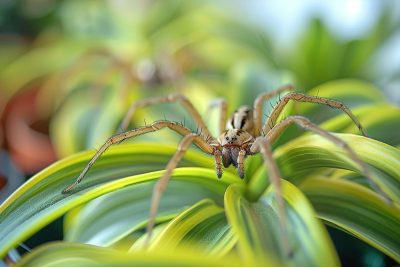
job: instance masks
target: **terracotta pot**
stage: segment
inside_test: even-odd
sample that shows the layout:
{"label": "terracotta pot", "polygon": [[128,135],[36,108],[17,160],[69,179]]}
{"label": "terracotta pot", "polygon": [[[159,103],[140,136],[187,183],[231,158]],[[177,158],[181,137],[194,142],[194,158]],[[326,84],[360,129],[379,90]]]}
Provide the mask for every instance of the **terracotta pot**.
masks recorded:
{"label": "terracotta pot", "polygon": [[3,123],[6,145],[13,160],[20,170],[28,174],[32,174],[40,170],[56,160],[56,155],[51,143],[48,133],[48,114],[40,114],[37,99],[39,89],[36,85],[20,92],[16,95],[8,102],[3,115]]}

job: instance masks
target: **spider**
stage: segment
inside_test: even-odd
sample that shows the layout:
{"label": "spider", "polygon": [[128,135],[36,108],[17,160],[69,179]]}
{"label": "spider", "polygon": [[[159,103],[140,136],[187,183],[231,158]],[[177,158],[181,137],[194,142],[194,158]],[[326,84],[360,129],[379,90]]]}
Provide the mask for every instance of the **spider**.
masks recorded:
{"label": "spider", "polygon": [[[166,166],[166,170],[154,187],[151,203],[149,219],[147,226],[147,244],[150,240],[162,194],[168,183],[172,173],[192,143],[204,152],[214,156],[217,177],[222,178],[222,164],[225,168],[232,165],[237,169],[239,178],[245,178],[244,161],[246,156],[261,153],[268,170],[271,183],[275,189],[281,228],[285,231],[286,223],[284,203],[281,192],[280,173],[271,151],[271,144],[290,124],[295,124],[306,130],[309,130],[331,141],[346,151],[350,158],[361,167],[362,172],[372,187],[383,197],[388,201],[388,197],[370,177],[370,173],[367,166],[344,141],[327,131],[322,129],[303,116],[290,116],[278,123],[278,118],[289,101],[316,103],[326,105],[341,110],[348,115],[364,136],[366,135],[359,121],[345,105],[338,101],[321,97],[308,95],[294,91],[294,87],[290,85],[285,85],[273,91],[260,94],[254,101],[254,107],[243,106],[236,110],[230,118],[226,121],[227,109],[227,104],[225,100],[221,99],[211,102],[209,108],[219,108],[219,138],[214,138],[199,113],[188,99],[180,94],[172,94],[165,97],[157,97],[137,101],[131,105],[120,126],[121,132],[109,138],[100,148],[88,163],[75,182],[61,192],[66,193],[79,184],[94,163],[111,145],[119,143],[129,138],[160,130],[167,127],[183,136],[177,150]],[[147,106],[166,102],[173,103],[180,103],[189,113],[202,131],[198,133],[194,133],[183,125],[176,122],[166,120],[156,121],[150,125],[126,131],[128,125],[137,109]],[[265,101],[285,92],[287,92],[276,105],[271,112],[266,122],[262,126],[262,106]],[[288,241],[285,233],[283,238],[287,248]]]}

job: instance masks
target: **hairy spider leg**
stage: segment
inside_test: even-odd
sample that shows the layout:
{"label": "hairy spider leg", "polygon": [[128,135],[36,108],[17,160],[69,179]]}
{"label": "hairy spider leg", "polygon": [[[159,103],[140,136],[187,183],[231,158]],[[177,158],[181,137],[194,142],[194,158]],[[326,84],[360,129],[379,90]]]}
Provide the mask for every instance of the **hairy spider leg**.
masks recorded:
{"label": "hairy spider leg", "polygon": [[267,133],[273,128],[277,121],[279,116],[283,110],[283,109],[288,103],[291,100],[299,102],[304,102],[321,104],[329,106],[333,108],[339,109],[348,115],[358,128],[363,135],[367,136],[362,127],[359,121],[353,113],[342,103],[338,101],[326,98],[315,96],[311,96],[296,92],[292,92],[282,97],[281,101],[275,106],[270,115],[263,128],[263,133]]}
{"label": "hairy spider leg", "polygon": [[[75,182],[63,190],[62,193],[66,193],[82,181],[86,174],[96,161],[109,147],[113,145],[121,142],[129,138],[145,134],[150,132],[154,132],[166,127],[184,136],[192,134],[192,132],[187,128],[175,122],[165,121],[157,121],[150,125],[120,133],[109,138],[100,148],[95,154],[80,174]],[[197,136],[193,141],[202,151],[209,154],[213,154],[215,149],[205,140],[201,137]]]}
{"label": "hairy spider leg", "polygon": [[327,139],[342,148],[356,164],[360,166],[362,174],[364,175],[370,185],[386,202],[391,203],[392,201],[390,197],[375,183],[371,176],[370,170],[367,165],[362,161],[348,144],[342,140],[331,133],[321,128],[314,124],[308,119],[302,116],[290,116],[279,123],[272,128],[268,133],[266,137],[272,143],[290,124],[296,124],[305,130],[309,130]]}
{"label": "hairy spider leg", "polygon": [[[154,227],[157,214],[161,200],[162,195],[167,186],[173,171],[181,160],[186,152],[188,148],[196,139],[201,138],[198,134],[192,133],[185,136],[181,141],[176,152],[167,164],[166,169],[162,177],[159,179],[154,187],[153,192],[151,203],[149,220],[147,226],[147,235],[145,241],[145,247],[148,247],[151,239],[152,233]],[[217,160],[217,153],[215,154],[217,175],[220,177],[221,168],[221,160]],[[214,151],[216,151],[220,153],[219,149]],[[212,152],[208,154],[213,154]]]}
{"label": "hairy spider leg", "polygon": [[264,101],[266,101],[271,98],[281,94],[282,93],[288,91],[294,91],[294,87],[291,85],[284,85],[272,91],[263,93],[259,95],[258,96],[255,100],[254,103],[254,132],[256,136],[258,136],[262,135],[260,131],[261,131],[262,127],[262,121],[263,105]]}
{"label": "hairy spider leg", "polygon": [[242,178],[244,178],[245,171],[244,168],[244,162],[246,155],[246,150],[242,148],[239,152],[238,154],[237,163],[238,167],[237,165],[238,176]]}
{"label": "hairy spider leg", "polygon": [[136,101],[131,105],[129,109],[121,123],[120,128],[123,132],[126,130],[133,116],[137,109],[151,105],[163,103],[167,103],[180,102],[185,109],[186,109],[193,119],[197,125],[201,130],[203,136],[212,136],[210,132],[199,113],[192,104],[186,97],[181,94],[171,94],[167,96],[150,98]]}
{"label": "hairy spider leg", "polygon": [[222,154],[218,147],[215,147],[214,153],[215,165],[217,177],[220,178],[222,177],[222,172],[223,174],[222,167]]}
{"label": "hairy spider leg", "polygon": [[271,147],[270,142],[267,137],[260,137],[262,136],[256,138],[255,142],[251,145],[250,149],[250,153],[253,154],[261,152],[264,160],[264,163],[268,171],[271,184],[274,186],[276,199],[278,207],[278,211],[282,234],[282,247],[284,252],[286,256],[290,257],[293,252],[291,246],[289,242],[289,235],[286,217],[284,202],[282,194],[281,177],[279,169],[275,160],[273,156]]}

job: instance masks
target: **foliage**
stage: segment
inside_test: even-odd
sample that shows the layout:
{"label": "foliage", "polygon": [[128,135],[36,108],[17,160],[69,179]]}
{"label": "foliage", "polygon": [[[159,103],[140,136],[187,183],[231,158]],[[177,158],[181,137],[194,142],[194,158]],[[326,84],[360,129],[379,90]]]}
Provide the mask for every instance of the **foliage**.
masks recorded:
{"label": "foliage", "polygon": [[[276,53],[281,48],[264,28],[236,19],[202,1],[156,1],[150,5],[141,5],[128,16],[115,16],[120,10],[105,1],[61,1],[49,15],[52,22],[58,18],[59,24],[50,29],[37,30],[35,41],[29,44],[1,45],[0,76],[1,90],[0,111],[23,91],[37,91],[36,112],[49,123],[49,139],[60,160],[36,174],[0,205],[0,256],[3,256],[56,219],[64,216],[64,241],[45,244],[29,253],[15,266],[94,266],[111,264],[117,266],[137,265],[204,266],[246,266],[275,265],[303,266],[340,265],[337,251],[324,225],[332,226],[368,244],[400,263],[400,151],[400,109],[388,104],[380,90],[368,81],[376,82],[376,76],[368,65],[381,45],[396,33],[398,23],[389,19],[390,10],[385,10],[375,28],[361,40],[339,41],[321,21],[316,19],[287,52]],[[212,158],[191,148],[174,173],[163,198],[152,243],[147,252],[143,246],[153,184],[162,174],[181,137],[167,131],[147,135],[113,147],[98,160],[82,183],[70,195],[62,195],[61,190],[74,181],[94,152],[78,152],[99,146],[108,137],[116,132],[120,121],[130,104],[137,99],[179,91],[192,100],[201,113],[205,113],[207,102],[218,97],[227,98],[230,112],[242,104],[251,105],[257,94],[289,82],[309,94],[333,98],[346,104],[360,120],[369,137],[358,136],[358,130],[344,113],[325,106],[289,103],[282,116],[302,114],[348,143],[371,170],[373,178],[395,202],[388,204],[370,189],[359,169],[341,149],[322,138],[291,126],[274,144],[274,155],[281,170],[290,248],[294,249],[292,257],[288,257],[283,241],[274,189],[269,184],[267,171],[260,156],[248,157],[246,161],[246,178],[241,180],[228,168],[220,181],[216,177]],[[136,127],[163,118],[181,122],[194,130],[196,126],[178,105],[163,105],[139,111],[130,125]],[[217,133],[217,115],[206,118],[212,132]],[[89,17],[91,28],[79,21],[80,17]],[[278,98],[264,106],[266,115]],[[349,79],[355,76],[364,80]]]}
{"label": "foliage", "polygon": [[[69,211],[65,220],[65,238],[69,243],[51,244],[35,251],[20,264],[30,266],[52,262],[78,250],[107,255],[115,249],[128,253],[120,257],[118,251],[110,260],[115,259],[115,264],[139,260],[151,265],[167,256],[169,251],[190,250],[191,257],[178,254],[171,259],[173,266],[178,265],[185,261],[189,265],[204,252],[213,265],[225,264],[217,258],[229,261],[234,257],[247,266],[255,266],[261,262],[273,265],[306,265],[319,266],[328,262],[336,267],[339,262],[333,245],[322,223],[327,223],[357,237],[398,261],[400,260],[400,223],[398,199],[400,187],[400,152],[395,148],[375,140],[353,134],[338,134],[337,136],[347,142],[371,169],[374,179],[395,202],[389,205],[375,193],[366,187],[359,169],[351,161],[343,150],[318,136],[306,134],[276,147],[274,154],[283,176],[283,193],[287,213],[290,245],[293,249],[293,257],[288,258],[282,243],[282,236],[273,188],[268,188],[268,176],[260,157],[249,157],[246,163],[246,179],[242,181],[237,178],[232,169],[228,169],[220,180],[216,179],[212,158],[194,150],[189,151],[179,168],[175,170],[171,181],[163,199],[157,222],[156,234],[149,249],[152,256],[138,253],[143,250],[144,227],[148,218],[148,209],[154,180],[159,178],[166,163],[175,151],[175,145],[166,145],[147,143],[122,144],[114,147],[99,159],[83,182],[72,194],[65,196],[59,192],[74,180],[92,155],[90,151],[73,155],[52,165],[36,175],[11,196],[1,207],[0,235],[2,255],[50,222]],[[344,131],[349,122],[338,115],[322,125]],[[366,107],[382,106],[384,102],[371,103],[372,99],[354,110],[362,122],[369,117],[369,113],[361,112]],[[94,259],[81,253],[79,257],[65,260],[65,266],[73,262],[84,264],[88,261],[101,262],[103,258]],[[396,118],[391,118],[386,109],[376,109],[381,119],[375,122],[380,125],[387,119],[399,121],[398,112]],[[319,88],[325,95],[334,85],[328,84]],[[109,250],[90,246],[79,247],[78,242],[109,248]],[[375,127],[372,121],[366,124],[366,132]],[[337,88],[348,84],[339,82]],[[66,247],[65,254],[58,249]],[[354,175],[359,177],[355,184]]]}

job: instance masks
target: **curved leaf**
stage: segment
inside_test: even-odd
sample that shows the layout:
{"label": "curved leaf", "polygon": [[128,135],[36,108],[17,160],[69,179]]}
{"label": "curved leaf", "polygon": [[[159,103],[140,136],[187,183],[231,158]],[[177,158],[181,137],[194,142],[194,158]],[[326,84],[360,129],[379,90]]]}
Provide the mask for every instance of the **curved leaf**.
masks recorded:
{"label": "curved leaf", "polygon": [[345,102],[349,107],[357,105],[361,103],[380,102],[385,101],[385,97],[379,89],[370,83],[366,82],[362,80],[354,79],[339,79],[320,84],[307,92],[311,95],[316,95],[340,100]]}
{"label": "curved leaf", "polygon": [[98,92],[96,98],[91,97],[94,91],[89,89],[85,86],[81,86],[72,91],[69,95],[64,97],[62,104],[58,107],[57,112],[53,117],[50,126],[51,137],[57,153],[62,157],[68,156],[74,153],[93,147],[94,145],[103,143],[107,138],[115,133],[114,127],[118,124],[119,115],[125,112],[120,90],[116,90],[112,88],[106,88]]}
{"label": "curved leaf", "polygon": [[[355,115],[360,121],[361,124],[369,137],[394,146],[400,143],[400,135],[396,133],[400,132],[400,108],[383,103],[381,104],[365,105],[352,110]],[[320,127],[329,131],[336,132],[359,134],[359,131],[352,121],[348,117],[346,114],[342,114],[330,119],[321,124]]]}
{"label": "curved leaf", "polygon": [[[225,208],[228,220],[231,225],[232,230],[238,239],[238,244],[239,254],[244,260],[254,266],[257,262],[264,266],[271,265],[273,266],[282,264],[276,253],[280,249],[276,248],[277,243],[267,239],[266,244],[262,244],[262,240],[256,235],[261,234],[255,231],[260,230],[254,225],[258,222],[253,219],[255,213],[250,204],[243,196],[244,188],[237,186],[230,186],[225,193]],[[264,233],[263,237],[265,236],[269,237],[265,233],[269,228],[263,229]]]}
{"label": "curved leaf", "polygon": [[[137,145],[122,145],[113,147],[98,160],[82,183],[70,195],[62,195],[61,191],[75,180],[91,156],[92,152],[81,153],[56,163],[36,175],[21,187],[0,206],[0,255],[4,255],[6,251],[25,239],[45,225],[60,216],[68,210],[80,204],[104,194],[129,185],[160,178],[161,172],[149,173],[115,181],[93,188],[100,183],[134,174],[146,172],[163,168],[177,148],[164,145],[135,144]],[[215,170],[200,169],[176,170],[174,176],[192,180],[202,184],[211,182],[216,184],[212,188],[222,193],[228,184],[234,182],[240,182],[240,179],[226,172],[221,180],[215,179]],[[212,159],[197,152],[189,151],[180,165],[187,166],[213,166]]]}
{"label": "curved leaf", "polygon": [[270,261],[291,266],[338,266],[339,262],[332,243],[326,231],[321,223],[316,219],[316,215],[310,204],[300,190],[290,183],[282,179],[283,197],[285,201],[285,208],[287,216],[288,237],[293,256],[289,257],[286,253],[283,242],[285,233],[282,230],[277,209],[275,197],[275,193],[271,188],[258,202],[252,203],[248,202],[243,196],[244,191],[243,188],[236,185],[229,186],[225,195],[225,205],[228,219],[232,226],[232,231],[238,236],[238,246],[239,252],[246,261],[255,264],[261,262],[266,262]]}
{"label": "curved leaf", "polygon": [[[326,82],[315,87],[308,91],[306,94],[333,99],[341,102],[352,110],[357,107],[367,104],[376,103],[383,103],[385,100],[384,96],[379,89],[369,83],[355,79],[340,79],[342,80],[337,80]],[[293,101],[293,105],[289,114],[300,114],[310,119],[315,123],[321,123],[327,119],[339,114],[343,114],[343,112],[337,109],[333,109],[326,105],[307,103],[297,103]]]}
{"label": "curved leaf", "polygon": [[[69,224],[65,232],[65,240],[103,246],[109,246],[125,237],[132,232],[143,228],[146,224],[149,217],[149,209],[154,183],[147,182],[129,186],[101,196],[82,207]],[[214,190],[214,186],[210,184],[194,182],[187,179],[185,180],[172,180],[164,193],[159,208],[157,221],[161,222],[174,217],[186,208],[203,199],[210,198],[221,203],[223,198],[223,193]],[[116,217],[119,221],[114,221]]]}
{"label": "curved leaf", "polygon": [[230,230],[230,227],[227,223],[224,211],[224,209],[216,205],[210,199],[204,199],[185,211],[170,222],[162,231],[152,243],[150,249],[154,250],[163,249],[172,249],[183,245],[192,247],[196,247],[201,251],[207,252],[208,254],[225,255],[230,251],[236,243],[236,238]]}
{"label": "curved leaf", "polygon": [[71,59],[73,57],[85,50],[90,45],[89,42],[76,42],[66,39],[60,39],[50,45],[42,46],[32,49],[19,57],[12,62],[5,68],[0,71],[0,79],[9,96],[13,94],[18,90],[31,81],[38,79],[40,77],[51,74],[58,70],[62,69]]}
{"label": "curved leaf", "polygon": [[319,217],[335,227],[353,235],[395,259],[396,261],[400,262],[400,205],[395,203],[389,205],[370,191],[364,187],[344,180],[314,178],[305,180],[300,187],[310,200],[317,212]]}
{"label": "curved leaf", "polygon": [[[309,95],[327,98],[341,102],[353,112],[360,121],[362,125],[366,128],[365,121],[366,117],[362,117],[358,111],[360,109],[366,105],[371,106],[378,106],[385,105],[385,100],[384,96],[380,90],[371,84],[361,80],[353,79],[342,79],[340,80],[335,80],[323,83],[313,88],[306,93]],[[338,117],[344,118],[335,126],[338,128],[328,129],[333,131],[342,132],[337,129],[342,129],[346,126],[347,133],[359,133],[358,129],[348,115],[339,109],[329,107],[328,105],[290,101],[280,117],[280,121],[284,119],[289,115],[301,115],[306,117],[316,124],[320,124],[328,120]],[[277,145],[285,144],[289,141],[302,135],[305,131],[293,125],[291,125],[280,135],[275,143]],[[378,110],[378,114],[384,114],[385,110]],[[382,133],[371,135],[374,137]],[[387,140],[378,138],[378,140]]]}
{"label": "curved leaf", "polygon": [[[274,151],[274,155],[280,168],[282,176],[297,184],[301,183],[309,172],[322,167],[329,168],[348,169],[360,174],[360,168],[351,160],[343,149],[322,137],[314,134],[302,136],[278,148]],[[349,145],[358,156],[362,160],[369,165],[373,180],[394,200],[400,201],[400,151],[393,147],[375,140],[361,136],[349,134],[334,134]],[[251,199],[256,199],[268,185],[268,178],[264,166],[261,166],[250,180],[248,190],[248,194]]]}
{"label": "curved leaf", "polygon": [[243,266],[243,263],[237,258],[232,256],[221,258],[211,257],[207,257],[192,250],[181,250],[179,254],[174,250],[157,251],[156,253],[125,253],[112,249],[80,244],[64,242],[55,242],[43,246],[35,250],[28,254],[14,266],[35,267],[45,267],[56,266],[61,267],[80,266],[84,267],[113,266],[119,267],[126,266],[202,266]]}

